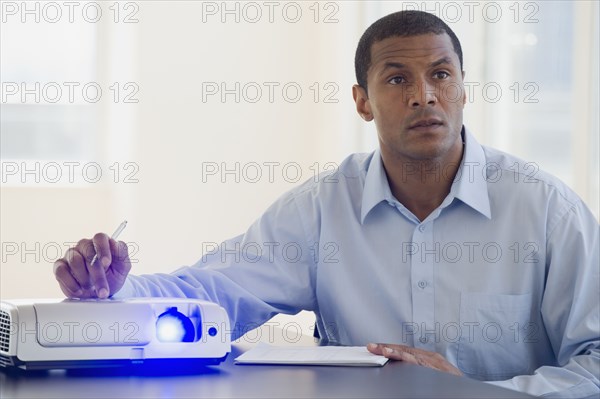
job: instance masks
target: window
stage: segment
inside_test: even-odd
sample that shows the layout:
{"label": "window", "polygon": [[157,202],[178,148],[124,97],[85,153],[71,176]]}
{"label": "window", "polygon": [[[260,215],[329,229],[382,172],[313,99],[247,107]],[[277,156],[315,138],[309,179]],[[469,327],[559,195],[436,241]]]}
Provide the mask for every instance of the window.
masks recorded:
{"label": "window", "polygon": [[73,160],[90,159],[96,156],[99,117],[97,103],[97,47],[96,42],[97,24],[87,22],[81,18],[75,18],[72,24],[66,15],[56,22],[52,22],[57,16],[56,11],[45,7],[44,2],[7,2],[2,5],[3,9],[0,42],[0,79],[2,83],[2,106],[0,155],[3,161],[14,160]]}

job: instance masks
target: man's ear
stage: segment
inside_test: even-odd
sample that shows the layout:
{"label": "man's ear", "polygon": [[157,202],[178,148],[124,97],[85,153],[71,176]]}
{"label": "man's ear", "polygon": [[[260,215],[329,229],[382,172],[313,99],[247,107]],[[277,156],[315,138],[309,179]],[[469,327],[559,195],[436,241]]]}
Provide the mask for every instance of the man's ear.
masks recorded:
{"label": "man's ear", "polygon": [[463,88],[464,91],[463,96],[463,106],[466,105],[467,99],[466,90],[464,90],[464,85],[465,71],[462,71]]}
{"label": "man's ear", "polygon": [[352,92],[358,114],[366,121],[368,122],[373,120],[373,116],[372,114],[368,96],[365,89],[359,85],[355,84],[352,88]]}

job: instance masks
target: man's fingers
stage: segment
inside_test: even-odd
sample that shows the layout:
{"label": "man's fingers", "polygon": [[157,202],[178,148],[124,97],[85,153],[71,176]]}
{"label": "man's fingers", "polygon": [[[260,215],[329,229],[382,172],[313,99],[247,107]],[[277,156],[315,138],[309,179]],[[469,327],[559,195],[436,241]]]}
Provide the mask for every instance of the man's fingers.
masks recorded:
{"label": "man's fingers", "polygon": [[401,360],[409,363],[416,364],[422,366],[432,368],[436,368],[433,365],[429,363],[425,357],[411,353],[403,351],[395,351],[401,359]]}
{"label": "man's fingers", "polygon": [[111,252],[113,256],[113,261],[111,267],[115,273],[125,278],[131,269],[131,263],[129,257],[127,244],[122,241],[116,241],[110,238],[109,243]]}
{"label": "man's fingers", "polygon": [[110,247],[112,254],[112,262],[107,270],[106,275],[108,281],[109,295],[118,292],[123,285],[129,272],[131,269],[131,263],[128,255],[127,244],[123,242],[110,239]]}
{"label": "man's fingers", "polygon": [[417,349],[410,347],[396,344],[374,343],[369,343],[366,348],[372,353],[385,356],[386,355],[385,351],[387,347],[395,351],[402,351],[412,353],[412,351]]}
{"label": "man's fingers", "polygon": [[109,239],[108,235],[101,233],[97,233],[92,240],[97,260],[101,266],[105,269],[111,264],[112,260],[112,256],[110,248]]}
{"label": "man's fingers", "polygon": [[83,290],[81,289],[80,285],[70,272],[69,267],[65,259],[58,259],[54,264],[54,273],[57,280],[64,294],[68,297],[79,297],[83,294]]}
{"label": "man's fingers", "polygon": [[110,266],[111,258],[109,242],[109,237],[105,234],[99,233],[94,236],[93,240],[92,240],[96,255],[87,265],[88,272],[92,283],[94,285],[96,294],[98,298],[107,298],[109,294],[109,287],[106,275],[106,269]]}
{"label": "man's fingers", "polygon": [[383,351],[385,356],[391,359],[396,360],[400,360],[409,363],[438,370],[443,371],[438,365],[428,360],[428,356],[413,352],[408,351],[403,349],[396,349],[388,347],[385,347]]}
{"label": "man's fingers", "polygon": [[420,364],[416,356],[406,351],[400,349],[396,349],[391,347],[383,347],[382,354],[387,357],[394,360],[400,360],[415,364]]}
{"label": "man's fingers", "polygon": [[95,288],[95,291],[98,298],[104,298],[108,297],[109,293],[108,282],[106,276],[105,270],[99,263],[99,261],[95,261],[92,265],[88,265],[88,269],[90,277],[90,280]]}
{"label": "man's fingers", "polygon": [[[86,239],[80,240],[75,247],[68,250],[63,258],[56,261],[54,265],[54,274],[60,285],[62,291],[69,297],[94,297],[105,298],[109,296],[110,290],[106,273],[112,262],[111,244],[108,235],[101,233],[97,233],[92,240]],[[120,262],[114,270],[126,275],[131,267],[125,250],[125,262]]]}
{"label": "man's fingers", "polygon": [[418,365],[436,370],[450,373],[459,376],[463,375],[461,371],[450,363],[442,356],[437,353],[418,349],[401,345],[382,345],[380,344],[378,349],[380,349],[383,355],[390,359],[403,361],[409,363]]}
{"label": "man's fingers", "polygon": [[70,273],[75,279],[79,284],[82,289],[88,289],[92,287],[92,285],[84,257],[78,250],[74,248],[69,248],[65,254],[65,258],[68,264],[68,268]]}
{"label": "man's fingers", "polygon": [[75,248],[83,257],[86,262],[86,265],[90,263],[96,254],[92,240],[86,239],[82,239],[76,244]]}
{"label": "man's fingers", "polygon": [[376,355],[383,355],[383,347],[381,344],[369,343],[367,346],[368,351]]}

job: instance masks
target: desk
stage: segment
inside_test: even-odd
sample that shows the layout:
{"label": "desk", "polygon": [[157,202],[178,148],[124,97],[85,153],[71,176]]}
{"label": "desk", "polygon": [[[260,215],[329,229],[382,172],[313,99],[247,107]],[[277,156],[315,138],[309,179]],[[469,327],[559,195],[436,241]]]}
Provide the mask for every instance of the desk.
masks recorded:
{"label": "desk", "polygon": [[[219,366],[203,367],[185,371],[138,372],[132,375],[118,369],[65,371],[57,370],[38,372],[10,373],[0,372],[0,398],[192,398],[525,398],[529,396],[476,381],[396,361],[390,362],[383,367],[274,366],[235,365],[233,359],[255,344],[246,342],[234,345],[226,361]],[[296,344],[315,345],[313,338],[304,336]],[[263,333],[261,341],[279,344],[281,340],[268,338]]]}

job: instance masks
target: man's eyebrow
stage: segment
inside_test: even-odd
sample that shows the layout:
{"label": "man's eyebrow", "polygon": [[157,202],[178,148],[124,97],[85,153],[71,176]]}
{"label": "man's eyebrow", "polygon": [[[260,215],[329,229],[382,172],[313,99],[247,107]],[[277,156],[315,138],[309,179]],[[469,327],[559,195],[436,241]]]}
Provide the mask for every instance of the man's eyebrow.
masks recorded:
{"label": "man's eyebrow", "polygon": [[428,67],[433,68],[443,64],[452,64],[452,62],[450,58],[448,57],[444,57],[440,59],[431,63]]}
{"label": "man's eyebrow", "polygon": [[[452,64],[452,61],[450,57],[445,56],[429,64],[429,68],[434,68],[440,65],[447,64]],[[383,71],[384,71],[388,69],[402,69],[406,68],[406,65],[398,62],[387,62],[384,64]]]}
{"label": "man's eyebrow", "polygon": [[388,69],[403,69],[407,66],[406,65],[401,63],[395,62],[386,62],[383,68],[383,72],[384,71]]}

